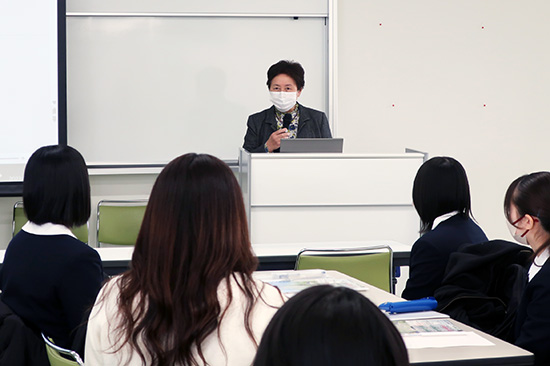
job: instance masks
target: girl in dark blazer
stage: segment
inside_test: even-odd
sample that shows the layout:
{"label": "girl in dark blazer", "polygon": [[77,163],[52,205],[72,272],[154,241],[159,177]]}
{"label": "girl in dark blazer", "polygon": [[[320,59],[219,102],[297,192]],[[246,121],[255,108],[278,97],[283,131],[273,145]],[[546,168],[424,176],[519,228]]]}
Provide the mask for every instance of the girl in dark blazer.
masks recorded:
{"label": "girl in dark blazer", "polygon": [[102,263],[97,252],[76,238],[69,228],[86,224],[90,214],[90,189],[86,165],[83,158],[78,151],[68,146],[55,145],[43,147],[37,150],[30,158],[25,168],[23,188],[23,200],[25,212],[29,221],[8,245],[0,274],[1,300],[28,325],[37,332],[42,332],[53,339],[58,346],[77,350],[82,356],[84,336],[79,333],[78,340],[75,332],[86,319],[86,314],[93,304],[103,281]]}
{"label": "girl in dark blazer", "polygon": [[421,220],[421,236],[413,245],[410,257],[410,272],[406,287],[402,294],[404,299],[416,299],[435,295],[435,291],[441,284],[450,254],[456,251],[461,244],[468,243],[480,243],[488,240],[483,231],[471,218],[471,204],[468,180],[464,169],[458,161],[450,157],[434,157],[423,164],[417,173],[413,187],[413,202]]}
{"label": "girl in dark blazer", "polygon": [[534,353],[535,357],[535,365],[550,365],[550,264],[548,260],[550,253],[550,172],[537,172],[517,178],[509,187],[506,193],[504,205],[505,213],[512,236],[519,242],[531,246],[534,252],[533,261],[529,269],[529,281],[525,289],[517,312],[514,332],[515,338],[515,344]]}

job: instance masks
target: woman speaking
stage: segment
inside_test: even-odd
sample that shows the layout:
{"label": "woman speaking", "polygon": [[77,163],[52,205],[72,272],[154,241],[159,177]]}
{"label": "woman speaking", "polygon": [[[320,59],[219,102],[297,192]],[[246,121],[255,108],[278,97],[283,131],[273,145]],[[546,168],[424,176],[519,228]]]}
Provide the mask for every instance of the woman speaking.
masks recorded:
{"label": "woman speaking", "polygon": [[300,64],[296,62],[282,60],[271,66],[267,73],[267,84],[273,106],[267,109],[249,116],[247,124],[247,130],[244,140],[243,148],[250,152],[278,152],[280,145],[280,140],[284,138],[332,138],[326,115],[322,112],[301,105],[297,101],[305,85],[304,70]]}

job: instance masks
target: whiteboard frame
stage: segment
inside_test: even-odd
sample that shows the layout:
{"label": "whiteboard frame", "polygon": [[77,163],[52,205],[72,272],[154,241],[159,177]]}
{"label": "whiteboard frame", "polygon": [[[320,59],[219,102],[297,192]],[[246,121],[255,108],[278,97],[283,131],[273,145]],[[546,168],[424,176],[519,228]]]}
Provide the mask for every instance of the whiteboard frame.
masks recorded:
{"label": "whiteboard frame", "polygon": [[[329,118],[331,130],[334,137],[338,136],[337,131],[337,60],[337,0],[327,0],[327,13],[240,13],[218,12],[76,12],[66,12],[66,17],[177,17],[194,17],[247,18],[286,18],[290,17],[317,18],[324,18],[327,25],[327,32],[326,36],[327,48],[327,102],[326,100],[327,109],[326,113]],[[110,168],[117,167],[124,168],[125,162],[110,163]],[[158,167],[158,164],[149,164],[138,164],[140,168],[154,167]],[[231,166],[237,166],[238,162],[233,159],[224,161]]]}

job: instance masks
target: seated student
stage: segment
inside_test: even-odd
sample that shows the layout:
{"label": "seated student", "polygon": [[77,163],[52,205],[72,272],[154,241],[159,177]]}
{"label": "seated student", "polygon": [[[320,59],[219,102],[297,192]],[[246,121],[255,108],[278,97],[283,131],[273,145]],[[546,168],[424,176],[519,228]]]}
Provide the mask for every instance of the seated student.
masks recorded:
{"label": "seated student", "polygon": [[355,291],[347,288],[322,285],[301,291],[280,308],[269,324],[263,336],[253,366],[301,366],[305,365],[326,366],[338,365],[345,366],[367,365],[372,366],[400,366],[409,365],[407,351],[400,334],[388,318],[367,298]]}
{"label": "seated student", "polygon": [[245,365],[251,364],[264,329],[284,299],[278,289],[253,279],[252,274],[258,264],[252,250],[242,195],[234,174],[227,165],[215,157],[190,153],[176,158],[163,169],[153,187],[133,255],[129,271],[109,281],[99,294],[90,316],[86,341],[85,360],[87,365]]}
{"label": "seated student", "polygon": [[53,338],[57,345],[75,350],[82,354],[82,350],[74,343],[74,330],[85,321],[85,315],[94,302],[104,278],[101,260],[97,252],[76,238],[69,228],[86,224],[90,214],[90,188],[87,169],[83,158],[78,151],[68,146],[55,145],[39,148],[30,158],[24,171],[23,194],[24,209],[29,221],[8,245],[0,274],[1,300],[31,327]]}
{"label": "seated student", "polygon": [[534,250],[534,257],[528,273],[529,281],[525,289],[516,314],[515,331],[515,344],[534,353],[535,357],[535,365],[550,365],[550,316],[549,312],[550,306],[550,264],[548,260],[550,256],[550,172],[538,172],[522,176],[513,181],[506,192],[504,204],[505,213],[512,236],[520,243],[529,245]]}
{"label": "seated student", "polygon": [[435,291],[441,284],[450,254],[456,251],[460,245],[467,243],[480,243],[488,240],[483,231],[471,218],[471,206],[469,185],[465,170],[458,161],[450,157],[435,157],[425,162],[419,169],[415,178],[413,188],[413,202],[421,220],[421,237],[413,244],[410,256],[410,267],[409,278],[401,297],[409,300],[433,296]]}

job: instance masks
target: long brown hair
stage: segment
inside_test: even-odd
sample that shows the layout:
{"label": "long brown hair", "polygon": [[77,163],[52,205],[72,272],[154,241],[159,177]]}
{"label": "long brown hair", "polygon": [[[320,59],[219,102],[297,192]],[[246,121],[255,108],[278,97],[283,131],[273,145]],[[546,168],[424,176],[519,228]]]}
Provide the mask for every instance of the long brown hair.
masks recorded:
{"label": "long brown hair", "polygon": [[227,284],[229,303],[232,299],[230,283],[232,277],[236,280],[247,299],[244,325],[251,339],[257,344],[251,329],[250,316],[257,292],[251,276],[257,265],[257,260],[252,252],[242,195],[234,174],[226,164],[213,156],[198,154],[186,154],[175,159],[162,170],[153,187],[133,255],[130,270],[124,273],[120,279],[120,292],[118,304],[120,310],[118,331],[121,336],[118,351],[127,343],[135,350],[144,363],[149,358],[153,365],[199,365],[199,359],[206,363],[201,345],[210,334],[217,330],[224,313],[218,300],[218,287],[223,280]]}

